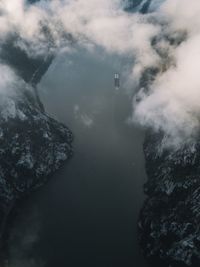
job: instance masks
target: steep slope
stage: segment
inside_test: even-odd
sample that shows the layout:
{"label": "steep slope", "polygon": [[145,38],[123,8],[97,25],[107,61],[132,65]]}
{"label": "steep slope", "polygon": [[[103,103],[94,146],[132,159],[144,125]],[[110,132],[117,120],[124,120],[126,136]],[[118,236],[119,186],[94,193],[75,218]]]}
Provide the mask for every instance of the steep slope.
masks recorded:
{"label": "steep slope", "polygon": [[145,192],[147,196],[145,203],[140,215],[139,228],[140,243],[145,256],[153,266],[178,266],[182,267],[187,266],[191,266],[195,267],[200,265],[200,230],[199,226],[200,218],[200,181],[199,177],[200,171],[200,145],[199,141],[177,150],[169,149],[162,149],[162,144],[164,141],[164,136],[161,134],[149,133],[144,144],[144,150],[146,161],[146,170],[148,177],[148,181],[145,185]]}
{"label": "steep slope", "polygon": [[1,244],[8,216],[13,207],[18,199],[34,190],[45,183],[52,174],[67,160],[72,156],[72,133],[66,126],[58,122],[46,114],[40,99],[36,88],[37,84],[47,70],[53,59],[52,55],[33,59],[28,57],[27,54],[15,45],[16,36],[12,36],[2,42],[0,54],[1,63],[14,70],[20,82],[16,82],[16,86],[0,91],[0,246]]}
{"label": "steep slope", "polygon": [[32,92],[27,89],[20,88],[20,92],[1,95],[0,108],[0,235],[3,234],[6,218],[16,200],[45,183],[48,177],[60,167],[63,162],[70,158],[72,151],[71,145],[72,139],[72,135],[70,131],[67,127],[51,118],[40,110],[34,102],[34,97],[32,96]]}

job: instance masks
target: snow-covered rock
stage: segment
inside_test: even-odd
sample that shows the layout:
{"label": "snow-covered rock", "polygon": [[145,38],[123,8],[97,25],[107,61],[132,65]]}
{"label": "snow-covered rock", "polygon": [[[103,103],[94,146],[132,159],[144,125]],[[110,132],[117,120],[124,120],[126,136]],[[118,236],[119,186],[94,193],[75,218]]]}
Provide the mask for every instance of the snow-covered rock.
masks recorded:
{"label": "snow-covered rock", "polygon": [[170,267],[181,266],[179,267],[190,266],[195,267],[200,265],[200,174],[200,141],[195,141],[191,144],[183,146],[179,149],[158,149],[162,143],[164,137],[162,134],[148,133],[144,145],[144,152],[146,160],[146,171],[148,176],[148,180],[144,187],[147,197],[140,215],[139,226],[139,231],[140,243],[145,256],[152,266],[165,266]]}
{"label": "snow-covered rock", "polygon": [[53,173],[60,168],[62,164],[70,158],[72,154],[72,133],[66,126],[52,118],[45,112],[39,97],[36,86],[50,65],[52,60],[52,55],[33,59],[28,57],[25,52],[15,46],[15,39],[18,36],[11,36],[1,45],[0,58],[1,64],[5,65],[7,69],[12,69],[11,76],[13,71],[13,81],[7,83],[6,90],[0,90],[0,245],[1,243],[3,234],[6,226],[7,218],[17,200],[44,184]]}

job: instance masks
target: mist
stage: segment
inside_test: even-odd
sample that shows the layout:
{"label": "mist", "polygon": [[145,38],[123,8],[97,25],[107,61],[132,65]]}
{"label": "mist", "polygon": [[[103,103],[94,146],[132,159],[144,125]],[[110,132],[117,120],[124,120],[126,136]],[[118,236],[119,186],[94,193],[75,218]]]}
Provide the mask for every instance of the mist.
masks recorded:
{"label": "mist", "polygon": [[[132,83],[133,99],[133,111],[131,121],[158,132],[162,131],[166,137],[166,145],[180,146],[182,142],[190,142],[196,138],[199,132],[200,122],[199,118],[200,110],[199,98],[200,94],[199,66],[200,58],[199,48],[200,44],[200,21],[199,17],[200,3],[196,0],[186,1],[188,0],[155,0],[151,2],[149,14],[141,14],[137,11],[132,13],[124,11],[125,2],[118,0],[88,0],[40,1],[30,5],[24,0],[14,0],[10,2],[2,0],[0,4],[0,45],[12,36],[16,36],[14,45],[27,53],[30,58],[45,57],[51,54],[55,56],[64,52],[73,53],[74,49],[84,48],[91,52],[95,51],[95,47],[101,47],[106,54],[112,54],[118,56],[124,55],[129,57],[133,62],[127,78]],[[154,69],[153,77],[144,88],[141,83],[145,72]],[[0,84],[2,88],[7,86]]]}

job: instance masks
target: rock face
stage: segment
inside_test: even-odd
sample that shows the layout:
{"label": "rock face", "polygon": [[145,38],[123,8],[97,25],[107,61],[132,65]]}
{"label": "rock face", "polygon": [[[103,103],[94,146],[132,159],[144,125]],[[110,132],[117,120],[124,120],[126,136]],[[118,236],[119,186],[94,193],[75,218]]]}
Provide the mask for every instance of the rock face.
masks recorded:
{"label": "rock face", "polygon": [[66,126],[58,122],[46,114],[38,95],[36,86],[50,65],[52,60],[52,55],[46,58],[30,59],[25,53],[15,46],[13,37],[3,43],[0,55],[1,63],[14,69],[21,82],[16,82],[16,87],[12,84],[12,88],[7,88],[6,92],[0,92],[0,243],[1,243],[8,216],[16,200],[29,193],[33,190],[44,184],[51,175],[67,160],[72,156],[72,133]]}
{"label": "rock face", "polygon": [[34,190],[45,183],[50,176],[67,160],[72,156],[72,133],[66,126],[58,122],[42,111],[35,96],[33,88],[28,86],[24,83],[25,88],[19,88],[15,91],[8,94],[0,94],[0,243],[1,237],[4,233],[7,218],[13,206],[18,199]]}
{"label": "rock face", "polygon": [[7,217],[12,207],[16,200],[45,183],[51,174],[55,172],[63,163],[71,157],[72,153],[72,133],[66,126],[58,122],[42,111],[35,96],[33,88],[27,86],[24,82],[24,88],[19,88],[15,91],[10,93],[0,95],[0,242],[5,226]]}
{"label": "rock face", "polygon": [[21,196],[21,194],[27,193],[31,190],[41,185],[46,181],[47,177],[60,167],[62,163],[70,157],[72,152],[71,145],[72,139],[72,135],[70,131],[67,127],[51,118],[46,114],[41,111],[35,103],[31,92],[21,89],[18,94],[5,95],[1,95],[0,112],[0,210],[7,209],[11,202]]}
{"label": "rock face", "polygon": [[200,142],[196,142],[187,146],[185,146],[178,150],[165,149],[161,149],[165,137],[161,134],[149,133],[144,144],[144,152],[146,160],[146,169],[148,180],[144,187],[147,198],[140,215],[139,226],[139,237],[141,246],[144,254],[151,266],[178,266],[182,267],[187,266],[200,266],[200,176],[199,178],[200,170]]}

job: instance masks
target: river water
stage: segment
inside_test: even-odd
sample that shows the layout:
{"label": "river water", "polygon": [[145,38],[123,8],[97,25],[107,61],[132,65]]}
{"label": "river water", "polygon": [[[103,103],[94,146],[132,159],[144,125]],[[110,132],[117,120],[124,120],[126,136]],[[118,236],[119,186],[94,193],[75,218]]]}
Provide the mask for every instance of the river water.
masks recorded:
{"label": "river water", "polygon": [[[146,180],[142,147],[144,136],[142,130],[128,123],[128,118],[131,114],[132,107],[131,100],[126,90],[127,82],[123,74],[128,63],[128,59],[122,59],[104,55],[101,51],[90,53],[83,50],[59,56],[53,63],[39,85],[39,91],[47,112],[54,117],[66,124],[74,134],[74,156],[43,188],[31,195],[22,208],[14,223],[9,240],[9,267],[37,267],[41,266],[54,267],[129,267],[146,267],[143,259],[139,252],[137,240],[137,224],[138,214],[144,200],[143,185]],[[121,76],[121,87],[119,91],[114,90],[113,79],[115,72],[119,72]]]}

